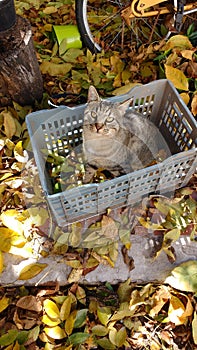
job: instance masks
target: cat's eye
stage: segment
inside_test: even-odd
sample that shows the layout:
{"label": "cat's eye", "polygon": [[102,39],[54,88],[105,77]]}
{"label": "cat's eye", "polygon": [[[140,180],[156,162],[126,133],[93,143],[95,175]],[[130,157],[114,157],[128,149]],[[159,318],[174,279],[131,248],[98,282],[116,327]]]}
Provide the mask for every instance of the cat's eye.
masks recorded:
{"label": "cat's eye", "polygon": [[114,120],[114,118],[110,116],[106,118],[106,120],[109,124],[110,123]]}
{"label": "cat's eye", "polygon": [[97,113],[95,111],[91,111],[91,117],[95,119],[97,117]]}

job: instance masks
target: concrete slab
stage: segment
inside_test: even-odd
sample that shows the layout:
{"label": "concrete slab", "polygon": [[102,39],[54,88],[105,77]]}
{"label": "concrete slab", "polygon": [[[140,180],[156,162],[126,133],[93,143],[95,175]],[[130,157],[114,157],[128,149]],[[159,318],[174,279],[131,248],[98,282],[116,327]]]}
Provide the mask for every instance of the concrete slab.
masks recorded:
{"label": "concrete slab", "polygon": [[[164,281],[165,279],[173,268],[183,262],[192,259],[197,259],[197,242],[191,242],[189,236],[183,236],[172,246],[174,246],[177,258],[174,263],[170,263],[165,253],[163,252],[154,260],[150,258],[148,253],[150,246],[149,238],[145,235],[131,235],[132,246],[129,252],[129,256],[133,258],[135,267],[133,270],[129,271],[128,267],[124,262],[120,247],[119,254],[114,268],[107,265],[100,264],[97,268],[79,279],[79,283],[90,284],[97,284],[103,282],[107,282],[114,284],[127,280],[130,277],[132,281],[137,282]],[[0,277],[0,285],[44,285],[57,282],[61,285],[66,285],[68,282],[68,277],[72,269],[63,262],[61,255],[52,255],[45,258],[41,257],[37,257],[29,259],[23,259],[6,253],[4,262],[5,268]],[[29,280],[18,280],[19,273],[23,267],[28,265],[33,262],[46,263],[48,265],[40,274]]]}

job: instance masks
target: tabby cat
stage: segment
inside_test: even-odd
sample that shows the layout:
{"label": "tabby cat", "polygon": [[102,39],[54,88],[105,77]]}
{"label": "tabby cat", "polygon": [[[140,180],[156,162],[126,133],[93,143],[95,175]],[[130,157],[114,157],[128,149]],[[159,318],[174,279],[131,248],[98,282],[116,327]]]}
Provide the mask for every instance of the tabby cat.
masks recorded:
{"label": "tabby cat", "polygon": [[170,155],[169,149],[163,137],[156,126],[149,120],[138,113],[128,109],[131,102],[130,99],[123,102],[112,102],[100,98],[94,86],[90,86],[88,93],[88,101],[84,112],[83,135],[83,153],[85,161],[85,174],[84,183],[91,182],[97,169],[104,169],[110,172],[113,177],[123,175],[150,165],[156,161],[160,151],[165,154],[164,158]]}

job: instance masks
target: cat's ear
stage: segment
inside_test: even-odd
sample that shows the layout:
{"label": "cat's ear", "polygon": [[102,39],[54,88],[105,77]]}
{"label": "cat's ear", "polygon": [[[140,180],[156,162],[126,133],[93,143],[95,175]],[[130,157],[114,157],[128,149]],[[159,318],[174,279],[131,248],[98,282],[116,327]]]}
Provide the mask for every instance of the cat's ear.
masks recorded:
{"label": "cat's ear", "polygon": [[88,102],[92,102],[94,101],[99,102],[101,100],[95,87],[91,85],[89,88],[88,93]]}
{"label": "cat's ear", "polygon": [[129,107],[131,104],[132,106],[133,98],[132,100],[131,98],[127,100],[122,102],[117,103],[117,105],[120,111],[121,109],[122,113],[125,113]]}

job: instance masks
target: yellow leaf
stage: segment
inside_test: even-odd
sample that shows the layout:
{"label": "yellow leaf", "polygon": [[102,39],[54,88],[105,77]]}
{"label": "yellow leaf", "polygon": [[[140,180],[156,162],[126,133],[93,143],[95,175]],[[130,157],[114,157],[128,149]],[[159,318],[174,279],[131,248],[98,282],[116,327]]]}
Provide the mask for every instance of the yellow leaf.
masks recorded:
{"label": "yellow leaf", "polygon": [[116,328],[112,327],[111,327],[109,331],[109,338],[110,342],[114,345],[118,345],[116,343],[116,338],[117,332]]}
{"label": "yellow leaf", "polygon": [[115,342],[116,342],[116,346],[119,348],[121,348],[124,344],[126,340],[127,336],[127,332],[125,328],[126,327],[123,327],[117,331]]}
{"label": "yellow leaf", "polygon": [[60,312],[58,306],[57,307],[56,303],[49,299],[45,299],[43,304],[44,308],[45,311],[47,315],[51,318],[55,320],[59,320],[60,318]]}
{"label": "yellow leaf", "polygon": [[13,347],[13,350],[20,350],[21,347],[20,346],[17,340],[16,341]]}
{"label": "yellow leaf", "polygon": [[43,323],[50,327],[53,327],[58,325],[59,323],[60,325],[61,320],[59,319],[56,320],[51,318],[47,315],[43,315],[42,320]]}
{"label": "yellow leaf", "polygon": [[168,314],[169,320],[177,326],[183,324],[181,318],[185,311],[185,309],[184,305],[181,300],[177,297],[172,295],[170,299],[169,309],[168,310]]}
{"label": "yellow leaf", "polygon": [[4,267],[3,260],[4,262],[3,258],[3,255],[1,251],[0,252],[0,273],[2,273]]}
{"label": "yellow leaf", "polygon": [[193,97],[191,104],[191,111],[195,117],[197,114],[197,90]]}
{"label": "yellow leaf", "polygon": [[188,104],[190,100],[190,98],[189,93],[186,93],[184,92],[180,94],[181,97],[186,105],[188,105]]}
{"label": "yellow leaf", "polygon": [[69,283],[78,282],[80,279],[83,273],[83,269],[78,268],[76,269],[72,269],[72,270],[67,279],[68,284]]}
{"label": "yellow leaf", "polygon": [[67,335],[71,335],[74,327],[75,319],[76,321],[77,310],[74,310],[68,317],[66,320],[65,325],[65,331]]}
{"label": "yellow leaf", "polygon": [[24,267],[21,271],[18,278],[20,280],[27,280],[32,278],[39,274],[39,273],[49,265],[45,264],[37,263],[33,263]]}
{"label": "yellow leaf", "polygon": [[181,35],[174,35],[176,36],[172,36],[167,42],[165,46],[165,50],[176,48],[179,48],[181,50],[190,49],[194,48],[193,47],[190,41],[187,36]]}
{"label": "yellow leaf", "polygon": [[71,295],[68,295],[62,305],[60,311],[60,319],[63,321],[65,321],[68,317],[70,313],[72,303],[72,299]]}
{"label": "yellow leaf", "polygon": [[64,331],[61,327],[57,326],[53,327],[45,327],[44,330],[47,335],[48,336],[53,339],[62,339],[66,337],[66,335]]}
{"label": "yellow leaf", "polygon": [[181,52],[180,52],[182,56],[183,57],[187,59],[192,60],[194,52],[193,50],[181,50]]}
{"label": "yellow leaf", "polygon": [[44,224],[48,218],[49,217],[48,212],[45,208],[37,207],[31,207],[29,208],[23,212],[23,215],[30,219],[32,225],[40,226]]}
{"label": "yellow leaf", "polygon": [[0,312],[1,312],[7,308],[9,304],[9,298],[8,298],[4,295],[0,300]]}
{"label": "yellow leaf", "polygon": [[22,141],[19,141],[14,148],[14,155],[17,161],[21,163],[26,163],[28,159],[28,154],[26,150],[23,150],[23,146]]}
{"label": "yellow leaf", "polygon": [[7,210],[1,214],[0,218],[1,218],[3,224],[10,229],[20,234],[24,233],[23,232],[23,223],[21,222],[17,219],[18,215],[19,214],[17,210],[13,209],[9,209],[11,210]]}
{"label": "yellow leaf", "polygon": [[59,10],[54,6],[50,6],[46,7],[43,11],[43,13],[48,14],[49,15],[57,12]]}
{"label": "yellow leaf", "polygon": [[4,112],[4,111],[0,114],[3,115],[4,119],[4,131],[7,138],[10,139],[15,135],[16,130],[16,126],[14,118],[13,118],[11,113],[9,112]]}
{"label": "yellow leaf", "polygon": [[180,70],[176,68],[166,65],[165,66],[165,70],[166,78],[172,82],[175,87],[176,88],[181,90],[188,91],[189,87],[188,79],[187,78],[184,73]]}
{"label": "yellow leaf", "polygon": [[73,66],[69,63],[63,63],[59,64],[51,62],[45,61],[44,60],[40,66],[41,72],[44,74],[48,74],[52,76],[63,75],[67,74],[71,69],[72,67]]}
{"label": "yellow leaf", "polygon": [[13,246],[10,247],[9,252],[11,254],[19,256],[28,259],[26,258],[32,257],[32,255],[33,251],[31,247],[27,245],[23,246],[25,247],[20,248]]}
{"label": "yellow leaf", "polygon": [[168,242],[174,242],[179,239],[181,232],[181,230],[177,228],[175,228],[171,230],[166,233],[165,232],[164,239],[164,243],[167,243],[168,245]]}
{"label": "yellow leaf", "polygon": [[193,339],[195,344],[197,345],[197,311],[196,313],[195,311],[194,316],[192,323],[192,333]]}
{"label": "yellow leaf", "polygon": [[97,315],[99,319],[102,324],[102,325],[106,326],[107,325],[109,320],[111,316],[111,309],[108,307],[98,307],[97,310]]}
{"label": "yellow leaf", "polygon": [[142,217],[138,217],[138,220],[141,225],[148,229],[156,230],[161,228],[163,227],[159,224],[153,223],[150,221],[146,220]]}

